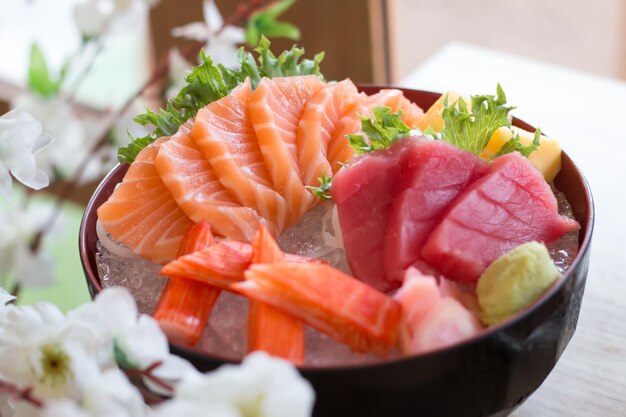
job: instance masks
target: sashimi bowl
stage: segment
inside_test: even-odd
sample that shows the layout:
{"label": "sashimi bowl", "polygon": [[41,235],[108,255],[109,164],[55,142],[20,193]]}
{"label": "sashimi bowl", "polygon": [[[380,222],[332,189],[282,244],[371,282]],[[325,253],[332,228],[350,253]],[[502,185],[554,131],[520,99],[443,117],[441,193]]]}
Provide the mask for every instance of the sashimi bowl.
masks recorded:
{"label": "sashimi bowl", "polygon": [[[317,394],[314,416],[407,416],[411,415],[438,416],[506,416],[521,404],[538,388],[554,367],[575,331],[587,276],[590,244],[594,219],[594,211],[592,197],[586,180],[567,154],[563,153],[561,170],[554,182],[557,189],[564,194],[571,206],[573,215],[581,227],[578,233],[579,252],[559,281],[529,307],[507,320],[462,343],[423,354],[361,365],[349,364],[327,367],[302,366],[298,369],[304,377],[311,382]],[[96,229],[98,207],[107,200],[128,169],[128,165],[118,165],[105,178],[89,202],[81,225],[79,239],[81,260],[91,295],[95,296],[103,287],[99,276],[96,257],[98,236]],[[171,351],[189,360],[200,370],[208,371],[232,360],[225,357],[207,354],[199,348],[170,342]],[[425,110],[439,98],[441,94],[404,88],[403,94]],[[532,126],[515,118],[513,124],[523,129],[533,130]],[[382,89],[376,86],[361,86],[360,90],[370,94]]]}

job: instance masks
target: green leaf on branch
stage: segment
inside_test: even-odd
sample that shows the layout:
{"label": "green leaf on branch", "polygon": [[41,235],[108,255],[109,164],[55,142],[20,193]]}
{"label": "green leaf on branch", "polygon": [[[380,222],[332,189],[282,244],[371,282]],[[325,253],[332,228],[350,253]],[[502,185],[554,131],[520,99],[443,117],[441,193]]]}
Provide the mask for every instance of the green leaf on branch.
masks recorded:
{"label": "green leaf on branch", "polygon": [[52,79],[48,65],[42,51],[38,45],[35,42],[31,47],[29,63],[27,83],[30,90],[35,92],[45,98],[50,97],[58,93],[59,90],[66,73],[67,67],[68,66],[64,65],[57,80]]}
{"label": "green leaf on branch", "polygon": [[271,37],[281,37],[299,41],[301,35],[299,29],[294,25],[289,23],[276,20],[290,8],[295,2],[295,0],[278,0],[252,14],[248,22],[245,34],[245,41],[250,46],[256,45],[260,40],[262,36]]}

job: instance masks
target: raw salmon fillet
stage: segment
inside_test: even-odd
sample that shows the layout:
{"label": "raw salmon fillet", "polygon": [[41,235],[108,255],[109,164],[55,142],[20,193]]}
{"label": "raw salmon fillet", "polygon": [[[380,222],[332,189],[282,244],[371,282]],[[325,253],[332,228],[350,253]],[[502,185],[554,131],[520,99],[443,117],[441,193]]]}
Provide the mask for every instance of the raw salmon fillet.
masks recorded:
{"label": "raw salmon fillet", "polygon": [[183,211],[196,223],[205,220],[211,226],[211,230],[224,237],[242,241],[250,241],[254,232],[259,225],[260,219],[256,211],[251,208],[242,206],[226,189],[219,180],[213,168],[189,135],[190,126],[184,125],[175,136],[161,144],[155,162],[155,166],[165,185]]}
{"label": "raw salmon fillet", "polygon": [[143,149],[129,168],[122,182],[116,188],[109,198],[97,211],[99,221],[113,239],[126,245],[139,255],[156,263],[163,263],[176,258],[179,247],[192,221],[180,208],[162,181],[155,167],[155,160],[159,147],[170,138],[164,137]]}
{"label": "raw salmon fillet", "polygon": [[410,127],[415,127],[416,123],[423,115],[423,110],[406,98],[400,90],[394,89],[384,89],[370,96],[363,94],[359,95],[360,103],[353,110],[345,115],[338,121],[328,144],[327,158],[331,166],[332,172],[335,173],[345,164],[353,158],[355,154],[346,137],[349,134],[359,134],[361,127],[361,123],[360,116],[367,115],[371,116],[371,112],[374,107],[378,107],[385,106],[390,108],[392,112],[402,111],[401,120]]}
{"label": "raw salmon fillet", "polygon": [[256,89],[250,97],[248,104],[251,122],[257,137],[260,148],[275,188],[285,199],[290,215],[289,225],[295,223],[306,212],[316,204],[317,200],[305,186],[300,175],[298,150],[296,136],[298,126],[305,105],[314,93],[325,85],[315,76],[293,76],[291,77],[263,78]]}
{"label": "raw salmon fillet", "polygon": [[263,218],[274,224],[272,232],[279,233],[286,228],[289,222],[289,212],[282,195],[274,190],[272,179],[266,168],[264,159],[248,114],[248,103],[251,93],[249,80],[247,79],[242,85],[236,88],[227,96],[210,104],[198,112],[190,136],[210,163],[223,186],[241,205],[252,208]]}
{"label": "raw salmon fillet", "polygon": [[348,113],[353,113],[359,104],[361,99],[356,87],[350,80],[347,79],[338,83],[325,86],[315,92],[305,106],[299,124],[297,134],[297,141],[300,173],[305,185],[319,186],[318,178],[322,175],[331,176],[332,172],[331,165],[326,157],[328,145],[332,138],[332,134],[338,125],[340,120]]}

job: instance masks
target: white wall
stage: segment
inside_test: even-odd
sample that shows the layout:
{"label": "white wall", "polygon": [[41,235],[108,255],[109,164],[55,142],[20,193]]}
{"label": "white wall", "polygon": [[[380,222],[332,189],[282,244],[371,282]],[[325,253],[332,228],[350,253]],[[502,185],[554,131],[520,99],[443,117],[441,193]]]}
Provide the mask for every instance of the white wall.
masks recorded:
{"label": "white wall", "polygon": [[626,0],[597,0],[593,1],[573,0],[388,0],[392,63],[392,80],[398,81],[447,42],[456,40],[501,50],[528,57],[613,77],[626,77]]}

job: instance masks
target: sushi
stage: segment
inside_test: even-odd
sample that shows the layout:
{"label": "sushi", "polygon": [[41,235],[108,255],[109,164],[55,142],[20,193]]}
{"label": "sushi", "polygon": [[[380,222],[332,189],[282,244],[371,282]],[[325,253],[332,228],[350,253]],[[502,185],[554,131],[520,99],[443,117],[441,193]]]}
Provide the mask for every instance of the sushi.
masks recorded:
{"label": "sushi", "polygon": [[[325,82],[314,65],[309,65],[310,73],[289,70],[224,77],[237,82],[194,111],[170,134],[159,138],[139,151],[121,184],[98,210],[99,222],[110,238],[149,260],[163,264],[161,275],[169,278],[154,315],[171,339],[190,346],[197,343],[219,297],[228,292],[249,299],[247,350],[261,350],[304,365],[308,326],[348,346],[352,351],[385,357],[396,354],[417,354],[455,344],[485,330],[474,286],[489,265],[520,245],[532,241],[551,242],[579,227],[575,221],[559,214],[555,195],[537,167],[527,157],[540,145],[540,134],[524,144],[514,135],[485,157],[491,136],[497,129],[510,127],[504,94],[472,97],[471,107],[462,97],[452,104],[443,97],[426,114],[398,90],[388,88],[371,95],[364,94],[349,80]],[[318,210],[334,213],[334,244],[344,253],[350,270],[345,272],[314,254],[290,253],[278,247],[279,237]],[[466,126],[458,121],[471,112],[477,124],[487,112],[494,126]]]}

